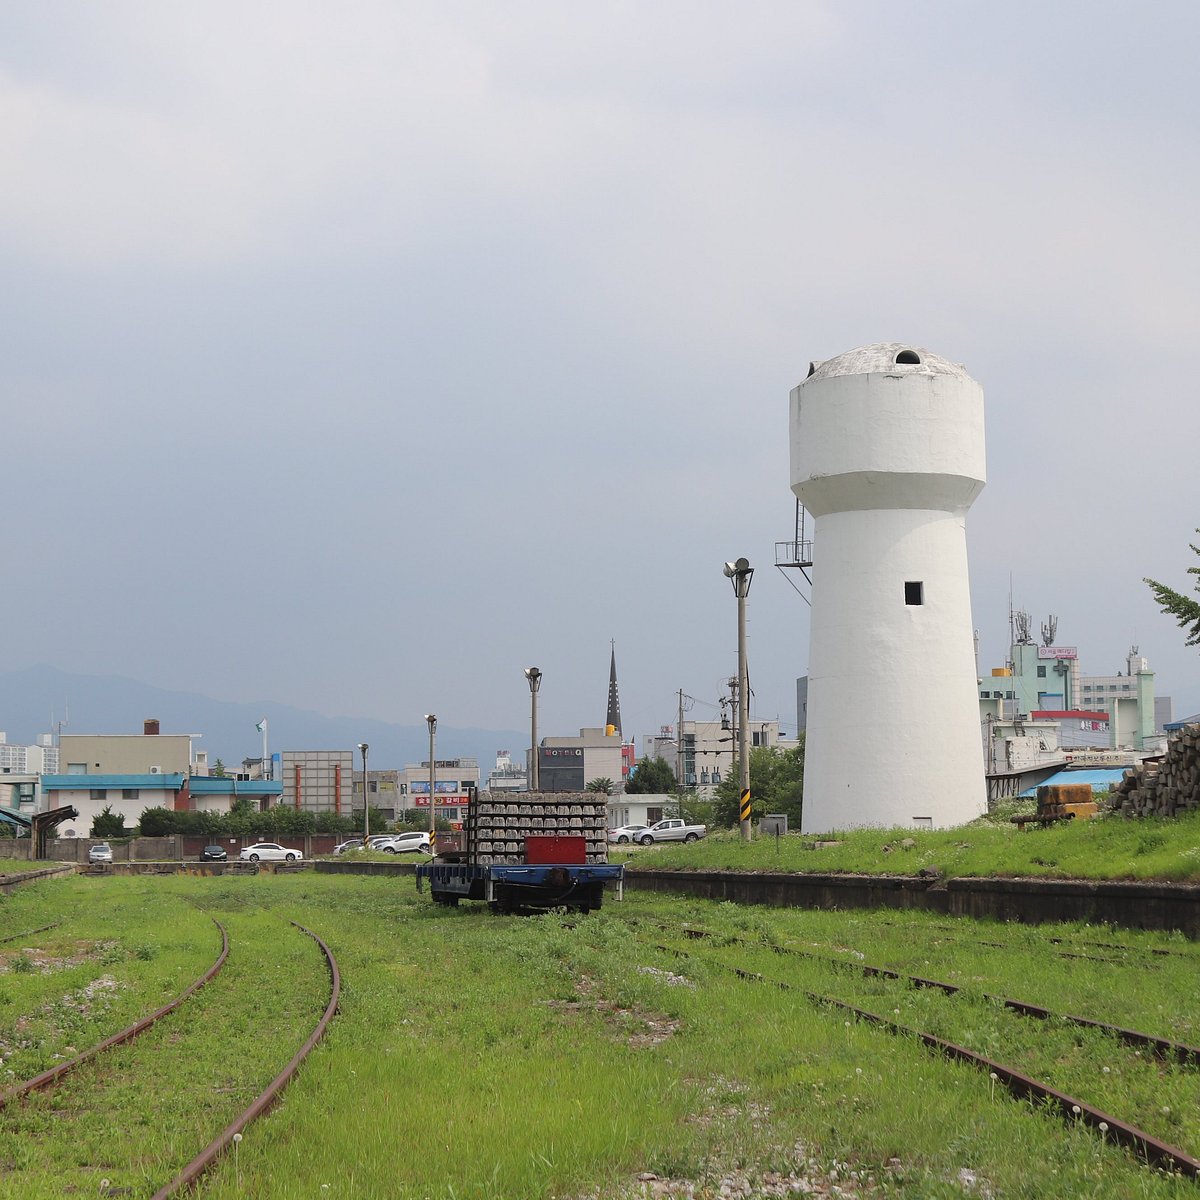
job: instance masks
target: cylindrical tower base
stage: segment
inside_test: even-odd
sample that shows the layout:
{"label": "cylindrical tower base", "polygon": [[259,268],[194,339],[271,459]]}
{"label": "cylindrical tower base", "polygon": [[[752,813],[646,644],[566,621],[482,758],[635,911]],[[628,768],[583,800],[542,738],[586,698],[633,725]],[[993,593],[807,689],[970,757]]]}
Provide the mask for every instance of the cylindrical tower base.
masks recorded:
{"label": "cylindrical tower base", "polygon": [[979,724],[963,517],[938,510],[899,509],[831,513],[817,519],[814,544],[820,557],[819,577],[813,589],[806,753],[802,832],[820,832],[866,826],[946,827],[971,821],[986,810],[984,766]]}

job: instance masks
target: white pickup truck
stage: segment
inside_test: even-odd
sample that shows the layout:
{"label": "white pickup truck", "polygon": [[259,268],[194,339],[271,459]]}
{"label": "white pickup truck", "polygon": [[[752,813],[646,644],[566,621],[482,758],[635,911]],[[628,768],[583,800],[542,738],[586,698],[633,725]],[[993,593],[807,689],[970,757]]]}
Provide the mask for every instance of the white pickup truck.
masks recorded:
{"label": "white pickup truck", "polygon": [[662,841],[682,841],[691,843],[707,835],[706,825],[691,825],[680,819],[664,819],[651,826],[638,835],[636,839],[639,844],[646,846]]}

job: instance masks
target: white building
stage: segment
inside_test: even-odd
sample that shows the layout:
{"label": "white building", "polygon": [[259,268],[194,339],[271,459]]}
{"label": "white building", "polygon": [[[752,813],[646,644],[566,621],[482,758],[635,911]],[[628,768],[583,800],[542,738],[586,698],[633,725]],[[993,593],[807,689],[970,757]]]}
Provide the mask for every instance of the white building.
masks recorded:
{"label": "white building", "polygon": [[815,520],[803,832],[870,826],[954,826],[986,811],[965,536],[965,515],[985,484],[983,389],[961,366],[905,343],[880,343],[811,364],[806,380],[791,392],[791,489]]}
{"label": "white building", "polygon": [[514,762],[508,749],[497,750],[495,766],[487,778],[486,790],[493,794],[522,792],[528,789],[528,773],[527,768]]}
{"label": "white building", "polygon": [[[677,781],[703,799],[713,798],[717,788],[728,774],[738,770],[736,718],[727,723],[722,721],[683,721],[681,738],[675,737],[675,726],[662,726],[657,734],[645,735],[642,740],[643,758],[661,758],[671,765]],[[750,747],[774,747],[782,745],[778,720],[761,721],[753,719],[747,722]]]}
{"label": "white building", "polygon": [[59,767],[59,750],[53,743],[53,734],[40,734],[35,745],[21,745],[9,743],[4,732],[0,732],[0,774],[26,774],[30,775],[57,774]]}
{"label": "white building", "polygon": [[[478,761],[472,758],[435,759],[433,777],[433,800],[436,806],[436,817],[450,822],[452,826],[459,826],[466,815],[466,810],[471,793],[478,789],[480,775]],[[428,817],[430,802],[430,777],[429,760],[419,763],[406,765],[400,777],[402,791],[406,799],[405,806],[410,814],[414,808]]]}

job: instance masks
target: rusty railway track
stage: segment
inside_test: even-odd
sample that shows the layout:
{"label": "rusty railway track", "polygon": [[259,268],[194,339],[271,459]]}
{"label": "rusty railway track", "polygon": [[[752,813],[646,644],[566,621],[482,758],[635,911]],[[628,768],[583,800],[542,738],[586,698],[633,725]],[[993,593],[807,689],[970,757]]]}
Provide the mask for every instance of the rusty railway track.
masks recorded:
{"label": "rusty railway track", "polygon": [[[153,1200],[163,1200],[195,1187],[200,1178],[220,1160],[247,1126],[270,1109],[296,1074],[302,1062],[324,1034],[336,1011],[340,1000],[341,978],[336,959],[326,943],[317,934],[292,920],[292,925],[315,941],[323,954],[330,977],[330,997],[320,1018],[307,1040],[265,1090],[170,1181],[154,1193]],[[172,1001],[134,1024],[67,1061],[15,1086],[0,1094],[0,1110],[17,1100],[48,1087],[85,1063],[137,1037],[179,1006],[218,974],[226,962],[229,952],[229,938],[224,926],[213,918],[223,938],[220,954],[211,966]]]}
{"label": "rusty railway track", "polygon": [[[1200,1067],[1200,1048],[1162,1038],[1139,1031],[1072,1014],[1059,1012],[1021,1000],[980,992],[980,997],[986,1001],[999,1005],[1019,1015],[1039,1020],[1058,1020],[1109,1035],[1123,1043],[1147,1051],[1155,1058],[1190,1067]],[[719,936],[730,942],[768,949],[776,954],[799,957],[845,971],[858,973],[866,977],[883,978],[907,984],[915,988],[937,990],[946,995],[955,995],[967,990],[958,985],[934,979],[902,973],[888,968],[848,961],[790,947],[715,934],[711,931],[685,926],[682,931],[686,937],[694,939]]]}
{"label": "rusty railway track", "polygon": [[0,1093],[0,1111],[18,1099],[49,1086],[61,1078],[97,1056],[135,1039],[180,1005],[217,975],[225,964],[229,950],[228,935],[223,925],[214,918],[214,922],[221,934],[222,944],[221,951],[212,965],[173,1000],[126,1028],[68,1060]]}
{"label": "rusty railway track", "polygon": [[[930,1033],[907,1026],[834,997],[795,986],[725,962],[714,956],[705,955],[704,960],[746,981],[796,993],[815,1005],[842,1012],[893,1035],[915,1038],[930,1050],[983,1071],[1016,1097],[1043,1101],[1068,1124],[1083,1124],[1099,1133],[1102,1138],[1131,1152],[1144,1163],[1200,1181],[1200,1161],[1186,1152],[1111,1114],[1016,1069]],[[659,943],[657,950],[688,959],[691,953],[681,948]]]}
{"label": "rusty railway track", "polygon": [[10,935],[0,938],[0,944],[3,944],[19,940],[57,927],[63,923],[60,920],[46,925],[19,933]]}
{"label": "rusty railway track", "polygon": [[331,980],[330,997],[322,1016],[308,1039],[283,1070],[253,1102],[167,1184],[154,1193],[152,1200],[167,1200],[181,1191],[193,1188],[203,1174],[217,1163],[245,1127],[270,1109],[297,1072],[301,1063],[324,1034],[337,1009],[340,996],[340,972],[335,958],[327,945],[316,933],[293,921],[292,925],[314,940],[325,957]]}

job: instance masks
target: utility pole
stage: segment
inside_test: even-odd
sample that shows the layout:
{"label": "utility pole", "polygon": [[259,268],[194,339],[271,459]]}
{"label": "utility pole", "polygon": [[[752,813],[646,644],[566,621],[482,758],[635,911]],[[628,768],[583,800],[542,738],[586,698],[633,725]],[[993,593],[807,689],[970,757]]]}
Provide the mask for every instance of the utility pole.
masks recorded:
{"label": "utility pole", "polygon": [[684,777],[683,730],[683,717],[684,709],[683,702],[684,696],[683,689],[678,690],[678,722],[676,730],[676,743],[677,747],[676,762],[676,775],[678,786],[682,792],[684,786]]}
{"label": "utility pole", "polygon": [[724,573],[732,582],[738,604],[738,730],[740,758],[739,815],[742,839],[748,842],[751,838],[751,809],[749,755],[747,730],[748,716],[748,676],[746,646],[746,601],[754,572],[745,557],[724,564]]}

